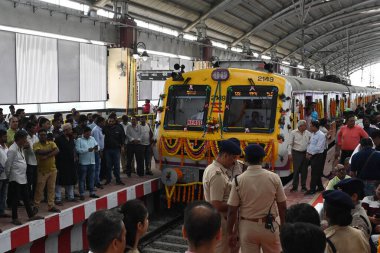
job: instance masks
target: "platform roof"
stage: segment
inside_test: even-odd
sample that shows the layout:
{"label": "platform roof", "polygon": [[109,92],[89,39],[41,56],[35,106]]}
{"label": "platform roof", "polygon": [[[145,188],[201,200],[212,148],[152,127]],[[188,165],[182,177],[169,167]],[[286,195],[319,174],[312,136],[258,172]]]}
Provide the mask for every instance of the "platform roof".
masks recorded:
{"label": "platform roof", "polygon": [[351,73],[356,70],[374,63],[380,62],[380,0],[73,0],[78,2],[85,3],[94,8],[106,8],[113,9],[115,3],[127,2],[129,15],[137,19],[172,28],[181,33],[197,34],[197,27],[201,24],[206,24],[207,38],[224,43],[231,47],[245,48],[244,52],[248,51],[247,44],[252,52],[269,55],[275,55],[280,59],[318,67],[325,63],[329,72],[337,72],[343,74]]}

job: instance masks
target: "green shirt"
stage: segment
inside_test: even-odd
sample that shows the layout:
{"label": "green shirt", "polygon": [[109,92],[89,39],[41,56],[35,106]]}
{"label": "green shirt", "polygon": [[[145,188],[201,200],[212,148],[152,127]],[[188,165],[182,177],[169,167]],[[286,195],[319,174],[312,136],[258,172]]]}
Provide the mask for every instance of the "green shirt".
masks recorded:
{"label": "green shirt", "polygon": [[[334,178],[330,180],[326,188],[326,190],[334,190],[334,186],[339,182],[342,180],[340,179],[336,176]],[[351,178],[350,176],[346,175],[344,179]]]}

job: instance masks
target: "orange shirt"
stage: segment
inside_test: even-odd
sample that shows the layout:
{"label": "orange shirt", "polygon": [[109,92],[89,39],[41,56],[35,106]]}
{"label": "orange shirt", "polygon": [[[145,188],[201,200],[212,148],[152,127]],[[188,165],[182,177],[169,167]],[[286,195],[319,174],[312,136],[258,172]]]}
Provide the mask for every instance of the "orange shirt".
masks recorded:
{"label": "orange shirt", "polygon": [[348,128],[347,126],[342,126],[338,134],[338,145],[340,146],[342,150],[355,150],[356,147],[359,143],[361,138],[366,138],[370,137],[368,135],[362,127],[356,125],[352,128]]}

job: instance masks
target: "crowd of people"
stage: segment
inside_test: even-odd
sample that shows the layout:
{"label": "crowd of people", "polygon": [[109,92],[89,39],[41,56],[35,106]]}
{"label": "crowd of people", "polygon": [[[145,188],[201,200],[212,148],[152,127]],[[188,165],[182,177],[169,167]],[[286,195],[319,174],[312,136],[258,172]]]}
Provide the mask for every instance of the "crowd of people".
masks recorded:
{"label": "crowd of people", "polygon": [[[98,198],[96,190],[101,189],[110,184],[114,176],[116,185],[125,185],[120,176],[122,170],[129,178],[135,171],[140,178],[146,175],[153,175],[151,168],[153,131],[145,117],[137,118],[132,116],[129,123],[127,115],[123,115],[120,123],[116,113],[111,113],[106,120],[101,114],[82,114],[74,108],[64,119],[61,113],[55,113],[52,120],[45,117],[38,118],[34,115],[26,116],[24,109],[15,110],[14,106],[9,106],[10,114],[5,115],[0,107],[0,218],[12,218],[12,223],[16,225],[23,224],[18,218],[17,208],[24,205],[30,220],[43,218],[37,215],[42,201],[47,202],[47,212],[61,212],[57,206],[62,206],[65,201],[74,202],[85,200],[87,190],[89,198]],[[10,216],[6,211],[6,206],[13,210]],[[126,167],[120,167],[121,162]],[[63,188],[65,194],[63,198]]]}
{"label": "crowd of people", "polygon": [[[344,121],[336,120],[336,144],[334,168],[331,175],[324,175],[327,154],[330,144],[334,142],[334,131],[325,119],[317,120],[318,116],[314,109],[310,115],[314,117],[310,120],[299,120],[297,129],[292,131],[287,141],[289,158],[293,166],[294,172],[290,195],[300,190],[308,196],[323,191],[324,205],[321,220],[317,211],[311,205],[303,204],[287,207],[285,194],[279,175],[263,169],[262,162],[266,154],[260,145],[248,145],[244,151],[244,167],[238,160],[242,152],[239,140],[233,138],[221,141],[218,156],[205,170],[203,176],[204,197],[218,212],[221,218],[220,222],[221,232],[214,237],[215,241],[213,251],[191,250],[191,252],[241,253],[262,253],[345,252],[376,252],[380,234],[380,159],[380,116],[377,111],[359,109],[355,112],[346,112]],[[323,176],[331,179],[326,190],[322,180]],[[310,166],[310,184],[306,184]],[[366,106],[373,108],[372,104]],[[363,113],[369,113],[368,117]]]}

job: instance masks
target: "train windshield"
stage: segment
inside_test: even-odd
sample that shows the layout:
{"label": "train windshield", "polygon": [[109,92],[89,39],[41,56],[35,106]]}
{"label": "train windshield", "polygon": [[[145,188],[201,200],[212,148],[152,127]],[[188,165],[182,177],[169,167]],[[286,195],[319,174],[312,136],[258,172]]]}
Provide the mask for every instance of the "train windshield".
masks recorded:
{"label": "train windshield", "polygon": [[269,133],[274,132],[274,127],[276,115],[277,98],[278,94],[278,88],[274,86],[248,86],[232,86],[228,88],[226,106],[224,121],[224,127],[225,131],[234,132],[246,132]]}
{"label": "train windshield", "polygon": [[191,131],[202,131],[203,124],[206,122],[207,112],[207,106],[210,96],[210,86],[206,85],[174,85],[169,88],[168,96],[167,100],[165,117],[164,124],[164,129],[171,130],[182,130],[186,128]]}

